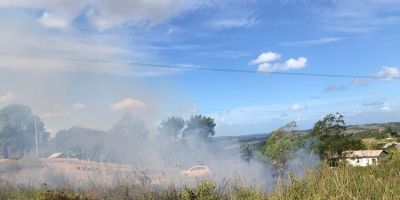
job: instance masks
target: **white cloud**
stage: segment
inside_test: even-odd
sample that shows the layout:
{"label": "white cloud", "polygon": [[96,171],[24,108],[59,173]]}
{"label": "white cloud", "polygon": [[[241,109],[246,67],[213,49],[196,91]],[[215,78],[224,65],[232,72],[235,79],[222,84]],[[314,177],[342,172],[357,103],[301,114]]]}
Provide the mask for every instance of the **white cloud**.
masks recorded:
{"label": "white cloud", "polygon": [[250,63],[253,64],[258,64],[266,62],[271,62],[276,60],[280,58],[281,56],[281,55],[275,52],[266,52],[259,55],[257,59],[251,61]]}
{"label": "white cloud", "polygon": [[81,103],[76,103],[72,105],[72,109],[76,111],[82,110],[86,108],[87,106],[85,104]]}
{"label": "white cloud", "polygon": [[57,18],[50,15],[49,13],[45,12],[44,12],[42,16],[39,19],[39,23],[46,27],[60,29],[64,29],[68,28],[70,22],[69,22],[66,20],[61,18]]}
{"label": "white cloud", "polygon": [[208,24],[212,26],[213,28],[218,29],[229,29],[234,28],[249,27],[253,26],[258,23],[254,18],[228,18],[226,19],[218,19],[210,21]]}
{"label": "white cloud", "polygon": [[58,104],[54,104],[56,105],[51,106],[50,111],[46,112],[41,115],[41,117],[50,119],[51,118],[62,118],[67,116],[71,114],[71,111],[64,109],[64,107]]}
{"label": "white cloud", "polygon": [[389,103],[387,102],[385,102],[382,107],[381,110],[385,112],[389,112],[393,110],[392,109]]}
{"label": "white cloud", "polygon": [[15,99],[15,93],[10,91],[11,92],[9,92],[4,93],[6,94],[0,95],[0,103],[8,102],[14,99]]}
{"label": "white cloud", "polygon": [[358,86],[362,86],[368,84],[369,81],[370,83],[371,79],[365,78],[356,78],[352,80],[352,84]]}
{"label": "white cloud", "polygon": [[348,90],[348,87],[344,86],[345,85],[341,85],[331,84],[333,85],[329,85],[325,90],[325,92],[330,93],[328,92],[341,91]]}
{"label": "white cloud", "polygon": [[269,72],[282,71],[286,71],[294,69],[299,69],[304,68],[307,64],[307,58],[303,57],[298,57],[297,59],[291,58],[285,62],[283,63],[276,63],[272,64],[268,63],[263,63],[258,66],[258,71],[263,72]]}
{"label": "white cloud", "polygon": [[301,41],[287,42],[281,44],[281,45],[286,46],[293,46],[310,45],[319,45],[331,43],[337,42],[343,40],[347,38],[341,37],[323,37],[325,38],[321,38],[310,40],[305,40]]}
{"label": "white cloud", "polygon": [[291,107],[291,110],[294,111],[298,111],[307,109],[307,105],[295,104],[294,103]]}
{"label": "white cloud", "polygon": [[43,14],[39,18],[39,22],[43,25],[47,27],[64,29],[80,16],[86,16],[89,22],[99,30],[103,30],[123,25],[124,24],[157,24],[166,21],[186,10],[194,9],[200,5],[201,3],[196,4],[182,0],[154,0],[150,1],[146,0],[60,0],[56,1],[52,0],[31,0],[27,1],[23,0],[2,0],[0,3],[0,7],[27,7],[43,11]]}
{"label": "white cloud", "polygon": [[378,72],[378,76],[387,78],[388,79],[399,78],[400,76],[400,68],[394,67],[386,67],[386,66]]}
{"label": "white cloud", "polygon": [[122,100],[121,100],[112,105],[111,108],[112,111],[120,111],[129,109],[142,108],[146,106],[147,105],[143,102],[139,100],[132,98],[127,98]]}

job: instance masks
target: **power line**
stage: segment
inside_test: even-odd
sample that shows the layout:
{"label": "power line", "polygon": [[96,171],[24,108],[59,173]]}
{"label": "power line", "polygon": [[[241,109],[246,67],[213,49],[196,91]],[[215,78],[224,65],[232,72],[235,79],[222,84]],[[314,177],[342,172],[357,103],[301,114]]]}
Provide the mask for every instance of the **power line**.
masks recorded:
{"label": "power line", "polygon": [[[365,79],[400,79],[400,77],[394,76],[360,75],[339,74],[317,73],[288,72],[266,72],[254,70],[247,70],[227,68],[221,68],[203,67],[193,66],[175,65],[148,63],[137,62],[121,61],[99,60],[95,59],[87,59],[67,58],[68,57],[59,58],[49,57],[45,56],[31,55],[29,56],[46,57],[52,59],[56,59],[69,61],[76,62],[84,62],[104,64],[104,63],[115,64],[121,64],[130,65],[134,67],[149,68],[176,69],[174,70],[187,70],[208,71],[212,72],[235,73],[260,74],[284,75],[289,76],[302,76],[313,77],[336,78],[349,78],[356,79],[354,78]],[[12,55],[12,53],[7,53],[1,52],[0,54],[7,55]]]}

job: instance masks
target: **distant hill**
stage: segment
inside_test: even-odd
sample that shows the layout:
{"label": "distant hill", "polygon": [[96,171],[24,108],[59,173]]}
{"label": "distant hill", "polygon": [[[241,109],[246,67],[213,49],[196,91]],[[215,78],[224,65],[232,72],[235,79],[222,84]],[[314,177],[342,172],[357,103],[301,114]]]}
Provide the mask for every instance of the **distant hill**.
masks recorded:
{"label": "distant hill", "polygon": [[[235,147],[241,144],[252,144],[259,143],[265,141],[265,140],[269,134],[270,133],[258,133],[254,134],[234,136],[226,136],[214,137],[214,142],[224,144],[222,145],[229,146],[235,146]],[[400,122],[389,122],[385,123],[374,123],[358,125],[350,125],[346,126],[347,128],[346,133],[360,134],[360,136],[363,134],[368,134],[376,132],[377,133],[381,131],[386,127],[392,127],[395,132],[396,130],[399,134],[400,132]],[[310,129],[306,130],[298,130],[299,133],[306,133],[310,131]]]}

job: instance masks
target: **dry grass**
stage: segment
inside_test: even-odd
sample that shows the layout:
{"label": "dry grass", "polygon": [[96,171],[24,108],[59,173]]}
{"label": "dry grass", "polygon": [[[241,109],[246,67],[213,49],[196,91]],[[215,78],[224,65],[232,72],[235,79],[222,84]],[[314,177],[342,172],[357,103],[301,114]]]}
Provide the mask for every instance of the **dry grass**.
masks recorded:
{"label": "dry grass", "polygon": [[150,183],[143,178],[138,182],[132,182],[126,179],[116,179],[116,183],[113,185],[100,184],[94,181],[84,187],[74,187],[73,184],[66,182],[56,187],[52,187],[48,185],[36,186],[20,186],[9,184],[6,182],[0,182],[0,199],[72,199],[76,200],[87,199],[154,199],[201,200],[214,200],[218,199],[241,200],[266,199],[276,200],[293,199],[387,199],[400,199],[400,159],[397,154],[392,154],[390,159],[385,163],[378,166],[365,167],[365,168],[345,166],[341,166],[337,168],[331,168],[325,165],[317,169],[309,171],[305,177],[300,179],[290,176],[287,184],[277,188],[270,193],[264,193],[265,189],[255,186],[248,186],[238,179],[232,182],[223,182],[218,185],[213,182],[208,180],[204,180],[192,186],[179,186],[172,183],[162,187]]}

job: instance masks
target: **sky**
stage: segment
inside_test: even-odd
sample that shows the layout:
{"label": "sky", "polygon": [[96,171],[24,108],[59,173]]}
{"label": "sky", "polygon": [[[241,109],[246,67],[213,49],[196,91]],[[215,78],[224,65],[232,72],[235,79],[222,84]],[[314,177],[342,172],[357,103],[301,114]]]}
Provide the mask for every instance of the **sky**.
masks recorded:
{"label": "sky", "polygon": [[[272,1],[244,0],[32,0],[0,0],[0,108],[12,103],[21,103],[29,106],[45,123],[48,130],[54,134],[61,129],[78,126],[107,130],[124,112],[129,112],[146,122],[150,130],[155,130],[162,119],[173,115],[188,118],[192,115],[199,114],[213,117],[217,123],[216,136],[239,135],[269,132],[291,121],[296,121],[299,129],[308,129],[318,120],[327,114],[339,112],[344,115],[347,124],[357,124],[400,121],[400,0],[276,0]],[[312,74],[336,74],[354,76],[370,76],[378,78],[299,76],[289,73]],[[258,73],[226,72],[207,70],[203,68],[251,71]],[[186,69],[169,68],[169,66],[180,66]],[[275,74],[282,72],[290,74]]]}

